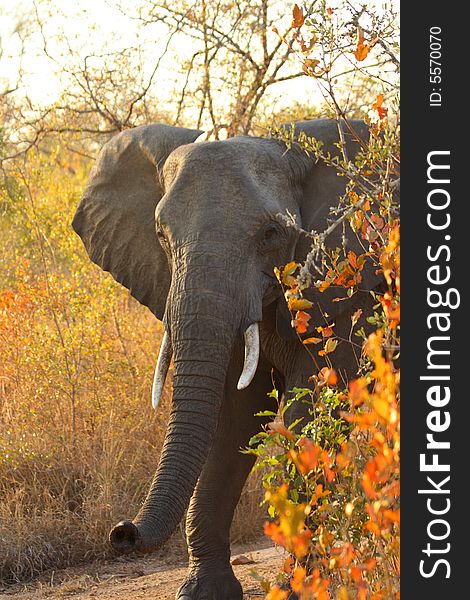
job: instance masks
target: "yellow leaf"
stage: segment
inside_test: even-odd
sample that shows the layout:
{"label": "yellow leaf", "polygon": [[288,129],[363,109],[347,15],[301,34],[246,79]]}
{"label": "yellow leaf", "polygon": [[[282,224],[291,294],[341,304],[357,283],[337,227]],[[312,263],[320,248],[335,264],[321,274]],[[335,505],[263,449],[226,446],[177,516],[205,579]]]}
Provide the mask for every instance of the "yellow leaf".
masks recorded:
{"label": "yellow leaf", "polygon": [[388,421],[390,417],[390,407],[389,403],[384,399],[379,397],[375,397],[373,401],[373,407],[379,416]]}
{"label": "yellow leaf", "polygon": [[294,311],[298,311],[305,310],[312,307],[314,305],[308,300],[303,298],[299,298],[291,297],[288,300],[288,306],[290,310]]}
{"label": "yellow leaf", "polygon": [[284,600],[287,598],[288,592],[280,589],[278,586],[273,586],[270,590],[266,597],[266,600]]}
{"label": "yellow leaf", "polygon": [[320,292],[323,292],[330,287],[331,283],[325,280],[326,281],[323,281],[319,284],[318,288]]}
{"label": "yellow leaf", "polygon": [[345,586],[341,586],[338,591],[337,600],[349,600],[349,594],[346,587]]}
{"label": "yellow leaf", "polygon": [[296,283],[293,274],[296,270],[299,264],[293,261],[285,265],[283,269],[282,268],[281,281],[282,283],[290,287]]}

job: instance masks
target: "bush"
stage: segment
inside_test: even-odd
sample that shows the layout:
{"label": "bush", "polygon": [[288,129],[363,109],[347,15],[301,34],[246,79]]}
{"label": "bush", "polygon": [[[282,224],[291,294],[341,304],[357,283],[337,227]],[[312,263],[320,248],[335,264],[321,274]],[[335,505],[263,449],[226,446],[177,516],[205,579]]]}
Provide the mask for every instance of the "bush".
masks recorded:
{"label": "bush", "polygon": [[[247,452],[257,455],[259,467],[269,467],[263,477],[270,520],[265,524],[265,533],[290,553],[276,582],[261,581],[269,600],[288,598],[292,589],[300,599],[399,598],[399,453],[400,449],[399,368],[400,277],[398,200],[399,136],[397,90],[392,77],[386,90],[371,101],[366,116],[371,138],[361,143],[362,149],[352,162],[341,139],[337,158],[323,151],[321,142],[283,130],[275,132],[288,146],[296,144],[309,154],[336,169],[346,180],[346,193],[331,210],[331,223],[324,232],[303,232],[288,214],[283,220],[311,240],[311,249],[303,264],[291,263],[276,270],[297,332],[307,351],[325,357],[329,365],[311,376],[312,389],[291,389],[270,424],[251,440]],[[286,44],[297,44],[304,71],[317,82],[337,123],[352,131],[347,109],[339,104],[337,65],[345,59],[353,64],[352,73],[369,77],[372,88],[377,82],[374,66],[362,66],[374,46],[381,46],[374,59],[387,54],[391,65],[399,66],[387,35],[393,33],[391,12],[376,16],[364,7],[354,10],[350,4],[334,11],[322,2],[311,15],[295,5],[293,11],[293,41],[282,38]],[[346,288],[350,298],[359,290],[366,263],[384,278],[384,292],[371,292],[376,303],[366,321],[377,330],[369,335],[356,327],[361,311],[351,314],[351,333],[346,343],[360,344],[357,354],[358,376],[343,390],[335,370],[335,351],[338,341],[333,326],[317,326],[318,337],[302,338],[311,317],[308,311],[312,304],[302,295],[313,284],[322,292],[331,287]],[[360,256],[342,249],[327,250],[324,242],[335,228],[346,225],[356,235],[364,251]],[[285,425],[283,417],[288,407],[297,402],[308,403],[310,422]]]}

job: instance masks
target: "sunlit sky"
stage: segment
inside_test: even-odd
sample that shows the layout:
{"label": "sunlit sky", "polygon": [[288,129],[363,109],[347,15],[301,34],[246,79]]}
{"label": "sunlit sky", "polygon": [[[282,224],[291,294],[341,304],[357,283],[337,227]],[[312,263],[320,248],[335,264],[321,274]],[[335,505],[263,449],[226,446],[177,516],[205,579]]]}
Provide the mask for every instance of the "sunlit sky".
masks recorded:
{"label": "sunlit sky", "polygon": [[[57,5],[58,9],[54,16],[47,15],[47,20],[40,6],[38,10],[39,18],[44,18],[44,32],[48,45],[48,51],[53,56],[58,56],[65,46],[54,39],[57,32],[62,30],[76,51],[82,49],[83,55],[103,51],[105,46],[108,52],[133,43],[139,38],[138,22],[128,18],[104,0],[67,0],[60,2],[50,0],[49,5],[50,9]],[[62,87],[60,73],[60,67],[47,57],[43,51],[43,41],[40,35],[35,35],[28,39],[22,64],[26,76],[24,82],[30,97],[35,101],[48,102],[56,98]],[[14,31],[23,18],[27,20],[35,15],[35,3],[30,0],[19,1],[13,4],[0,0],[0,35],[3,53],[0,69],[0,77],[14,79],[18,70],[21,43]]]}
{"label": "sunlit sky", "polygon": [[[49,0],[47,7],[51,14],[46,15],[43,3],[37,6],[34,0],[10,1],[0,0],[0,42],[3,52],[0,62],[0,91],[13,86],[18,72],[21,41],[14,31],[23,18],[26,22],[24,30],[28,31],[27,20],[34,19],[36,9],[42,22],[48,53],[58,61],[50,60],[44,53],[42,36],[38,33],[27,38],[22,63],[23,74],[21,86],[17,93],[27,95],[36,104],[49,104],[57,99],[65,81],[61,68],[66,47],[63,40],[57,40],[57,33],[63,31],[74,51],[78,56],[121,49],[136,43],[144,43],[149,68],[162,53],[165,41],[164,36],[165,28],[158,24],[142,28],[137,20],[124,15],[115,8],[113,0]],[[278,107],[286,106],[295,99],[308,95],[311,102],[320,101],[320,96],[311,78],[303,77],[297,80],[276,85],[272,92]],[[162,95],[162,101],[171,94],[175,78],[182,77],[174,54],[170,53],[163,60],[159,71],[158,88]],[[179,60],[191,54],[191,45],[186,38],[181,38],[177,44]],[[285,14],[289,18],[293,4],[292,0],[279,0],[285,3]],[[122,0],[130,15],[135,4],[132,0]],[[380,2],[370,2],[369,4],[383,4]],[[330,3],[334,7],[335,0]]]}
{"label": "sunlit sky", "polygon": [[[39,7],[39,16],[44,19],[44,32],[48,45],[48,53],[57,57],[66,45],[55,40],[57,32],[62,30],[75,50],[83,55],[102,52],[105,47],[107,53],[139,42],[145,44],[149,66],[162,54],[165,42],[164,35],[166,30],[163,25],[155,24],[142,28],[137,20],[124,15],[106,0],[68,0],[60,2],[50,0],[49,7],[57,6],[58,9],[54,16],[45,18],[44,11]],[[25,74],[24,83],[30,97],[37,102],[48,102],[56,98],[62,87],[60,67],[44,55],[42,36],[36,35],[28,39],[23,64]],[[12,33],[23,15],[35,15],[35,3],[30,1],[18,2],[14,8],[0,0],[0,33],[4,55],[1,62],[0,78],[14,79],[18,69],[18,58],[21,48],[20,39]],[[161,70],[171,76],[178,76],[178,69],[172,61],[172,53],[162,63]],[[192,48],[187,39],[181,36],[178,44],[178,55],[182,58],[190,55]],[[132,0],[127,0],[124,4],[132,15]],[[291,3],[286,1],[286,14],[290,15]]]}

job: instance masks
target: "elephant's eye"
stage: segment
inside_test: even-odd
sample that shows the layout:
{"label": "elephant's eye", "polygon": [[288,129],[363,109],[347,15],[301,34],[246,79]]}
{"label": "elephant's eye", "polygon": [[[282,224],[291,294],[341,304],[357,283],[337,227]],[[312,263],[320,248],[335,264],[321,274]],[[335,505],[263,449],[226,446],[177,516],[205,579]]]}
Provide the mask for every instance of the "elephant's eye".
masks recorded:
{"label": "elephant's eye", "polygon": [[268,252],[273,249],[277,247],[279,241],[282,234],[282,228],[275,224],[268,224],[262,231],[260,236],[259,241],[260,248],[262,252]]}
{"label": "elephant's eye", "polygon": [[157,236],[160,243],[163,248],[166,249],[168,248],[168,242],[162,230],[158,229],[157,232]]}
{"label": "elephant's eye", "polygon": [[276,237],[277,231],[275,227],[274,226],[270,226],[265,230],[264,235],[264,240],[268,242],[272,240],[272,239]]}

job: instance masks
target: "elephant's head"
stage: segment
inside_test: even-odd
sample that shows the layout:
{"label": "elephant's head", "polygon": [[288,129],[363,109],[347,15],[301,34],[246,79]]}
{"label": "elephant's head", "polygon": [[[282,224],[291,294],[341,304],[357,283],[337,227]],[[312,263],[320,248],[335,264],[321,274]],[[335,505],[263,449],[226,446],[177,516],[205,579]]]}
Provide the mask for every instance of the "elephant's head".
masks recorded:
{"label": "elephant's head", "polygon": [[[236,342],[245,335],[245,364],[238,383],[239,389],[248,386],[256,370],[259,353],[258,323],[263,320],[263,307],[278,300],[281,291],[273,275],[273,267],[305,256],[309,241],[299,240],[293,228],[286,227],[276,216],[289,210],[304,229],[324,230],[330,207],[336,204],[345,184],[335,171],[295,150],[288,151],[278,140],[243,137],[222,141],[195,143],[200,131],[155,124],[122,132],[105,145],[93,169],[73,223],[93,261],[109,272],[164,323],[165,329],[154,385],[154,402],[158,399],[171,355],[174,359],[173,399],[172,410],[158,469],[146,500],[135,521],[118,524],[111,533],[111,544],[120,551],[151,550],[166,540],[184,515],[214,437],[226,381],[227,370]],[[338,135],[337,124],[331,121],[321,120],[298,124],[307,134],[323,141],[327,150],[334,152]],[[319,299],[332,316],[338,309],[326,292]],[[365,126],[354,122],[358,134],[365,136]],[[340,240],[332,238],[330,246],[340,246]],[[356,143],[350,138],[350,155]]]}

